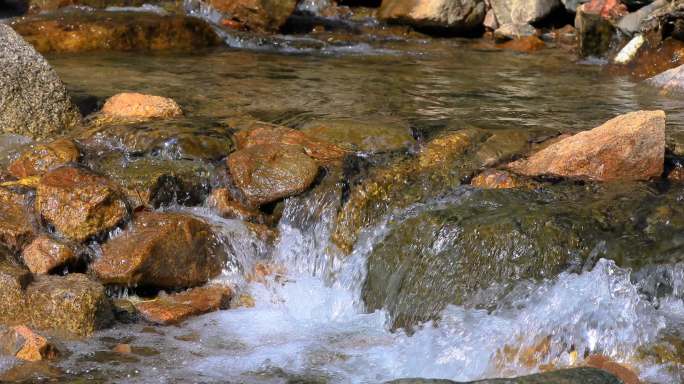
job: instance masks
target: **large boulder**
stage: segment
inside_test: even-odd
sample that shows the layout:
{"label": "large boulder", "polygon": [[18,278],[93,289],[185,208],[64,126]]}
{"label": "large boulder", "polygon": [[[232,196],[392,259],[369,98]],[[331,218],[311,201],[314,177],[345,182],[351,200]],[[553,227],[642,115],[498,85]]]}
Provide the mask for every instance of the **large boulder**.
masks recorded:
{"label": "large boulder", "polygon": [[210,225],[192,216],[176,213],[141,212],[135,218],[128,229],[121,235],[105,243],[102,248],[102,255],[91,266],[96,276],[104,283],[131,286],[149,286],[161,288],[181,288],[199,286],[220,273],[226,261],[226,255],[217,237],[212,230]]}
{"label": "large boulder", "polygon": [[445,30],[457,33],[466,34],[482,28],[486,12],[486,6],[484,0],[383,0],[377,14],[377,18],[388,21],[408,24],[419,28]]}
{"label": "large boulder", "polygon": [[251,146],[233,153],[227,159],[228,167],[235,183],[249,204],[256,206],[276,201],[283,198],[301,193],[308,189],[314,181],[319,171],[319,166],[317,162],[306,154],[302,147],[293,145],[264,144]]}
{"label": "large boulder", "polygon": [[65,132],[79,124],[81,118],[77,109],[71,101],[63,84],[44,58],[38,53],[7,25],[0,23],[0,133],[13,133],[38,138],[44,138]]}
{"label": "large boulder", "polygon": [[547,16],[555,9],[561,6],[560,0],[490,0],[491,5],[499,25],[514,24],[525,24],[534,23],[542,20]]}
{"label": "large boulder", "polygon": [[221,23],[236,28],[257,32],[278,32],[295,10],[298,0],[197,0],[188,2],[191,9],[200,11],[208,6],[222,16]]}
{"label": "large boulder", "polygon": [[466,383],[461,383],[449,380],[415,379],[402,379],[390,381],[384,384],[622,384],[621,380],[609,373],[595,368],[573,368],[571,369],[561,370],[508,379],[489,379]]}
{"label": "large boulder", "polygon": [[562,140],[534,154],[527,159],[512,163],[509,168],[515,172],[530,176],[548,175],[588,179],[598,181],[633,180],[646,180],[660,176],[663,172],[665,147],[665,113],[661,111],[638,111],[619,116],[590,131],[582,132]]}
{"label": "large boulder", "polygon": [[122,194],[111,181],[90,171],[75,167],[61,167],[47,173],[41,178],[37,189],[35,203],[36,211],[59,232],[76,241],[82,241],[112,228],[126,219],[128,215],[128,209],[127,204]]}
{"label": "large boulder", "polygon": [[71,12],[43,14],[20,19],[12,23],[12,27],[41,53],[55,52],[114,51],[124,51],[193,50],[199,48],[219,45],[222,41],[209,25],[200,19],[178,15],[162,15],[140,12]]}

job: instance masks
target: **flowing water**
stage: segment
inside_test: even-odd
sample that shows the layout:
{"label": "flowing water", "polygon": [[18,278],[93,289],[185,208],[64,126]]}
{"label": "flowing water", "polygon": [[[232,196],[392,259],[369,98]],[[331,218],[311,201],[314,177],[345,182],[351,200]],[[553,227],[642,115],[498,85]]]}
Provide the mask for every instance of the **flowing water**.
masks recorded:
{"label": "flowing water", "polygon": [[[405,220],[459,206],[474,193],[465,185],[444,196],[395,210],[362,232],[351,255],[344,255],[330,244],[330,235],[343,190],[339,185],[321,186],[306,194],[286,200],[276,243],[271,247],[254,237],[241,222],[218,218],[204,208],[169,208],[189,211],[210,221],[227,240],[236,258],[219,280],[230,283],[254,299],[255,307],[242,307],[201,316],[176,327],[155,327],[139,324],[119,324],[85,342],[66,342],[70,355],[57,364],[76,382],[157,383],[193,382],[210,383],[377,383],[401,377],[431,377],[464,381],[537,372],[543,365],[569,366],[589,353],[601,353],[638,368],[642,379],[656,384],[684,381],[681,353],[670,361],[657,360],[644,351],[669,337],[676,339],[684,332],[684,268],[676,245],[659,265],[633,271],[608,249],[589,265],[542,279],[517,281],[495,305],[448,305],[437,322],[427,322],[409,331],[391,329],[386,311],[367,312],[362,298],[369,255]],[[655,91],[628,78],[609,76],[596,65],[573,62],[570,55],[554,50],[528,55],[482,48],[472,41],[314,36],[284,37],[261,43],[227,35],[227,42],[235,46],[187,54],[88,54],[47,57],[83,107],[90,110],[111,94],[130,90],[175,98],[187,112],[182,122],[201,130],[217,126],[239,113],[248,113],[260,119],[295,127],[317,118],[390,119],[408,124],[419,143],[443,131],[475,126],[487,130],[513,129],[547,135],[589,129],[618,114],[641,109],[666,109],[670,136],[684,131],[684,116],[680,101],[659,96]],[[278,266],[279,272],[258,281],[245,278],[258,261]],[[673,186],[666,191],[648,185],[650,199],[683,192]],[[134,353],[122,356],[109,351],[116,343],[131,343]],[[523,350],[542,348],[531,363]],[[580,205],[592,202],[591,194],[572,203]],[[669,291],[649,290],[650,285],[667,286]],[[682,204],[679,197],[663,204]],[[0,370],[13,362],[1,361]]]}

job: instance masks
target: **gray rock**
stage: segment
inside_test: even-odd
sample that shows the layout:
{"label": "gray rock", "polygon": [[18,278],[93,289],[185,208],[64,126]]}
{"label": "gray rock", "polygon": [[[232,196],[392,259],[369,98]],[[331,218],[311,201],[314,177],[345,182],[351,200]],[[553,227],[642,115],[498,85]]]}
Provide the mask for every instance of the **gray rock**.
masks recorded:
{"label": "gray rock", "polygon": [[661,94],[674,95],[680,95],[684,94],[684,65],[682,65],[663,72],[653,77],[646,80],[647,83],[661,89]]}
{"label": "gray rock", "polygon": [[383,0],[377,14],[379,19],[392,22],[405,23],[416,27],[446,29],[454,32],[465,33],[475,30],[483,24],[486,12],[484,0]]}
{"label": "gray rock", "polygon": [[[592,368],[575,368],[532,375],[509,379],[491,379],[459,384],[556,384],[619,384],[622,382],[611,374],[604,371]],[[447,380],[419,379],[401,379],[388,382],[385,384],[458,384],[458,382]]]}
{"label": "gray rock", "polygon": [[548,15],[556,8],[561,6],[560,0],[491,0],[491,4],[497,20],[500,25],[509,24],[524,24],[538,22]]}
{"label": "gray rock", "polygon": [[629,35],[636,33],[641,30],[642,24],[648,17],[662,8],[668,5],[667,0],[656,0],[656,1],[644,7],[621,18],[617,26],[619,30]]}
{"label": "gray rock", "polygon": [[0,132],[18,134],[36,138],[46,138],[66,131],[79,123],[81,118],[79,112],[71,101],[63,84],[44,58],[38,53],[7,25],[0,23]]}
{"label": "gray rock", "polygon": [[504,24],[494,31],[494,35],[495,39],[500,40],[508,40],[517,39],[522,37],[534,35],[536,32],[535,28],[528,24]]}

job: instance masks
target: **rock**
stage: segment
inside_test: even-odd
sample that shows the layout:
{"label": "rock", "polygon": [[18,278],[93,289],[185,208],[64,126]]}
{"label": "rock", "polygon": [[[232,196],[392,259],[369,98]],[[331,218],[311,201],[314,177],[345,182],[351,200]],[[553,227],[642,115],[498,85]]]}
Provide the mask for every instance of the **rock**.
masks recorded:
{"label": "rock", "polygon": [[144,319],[151,322],[165,325],[176,324],[180,323],[190,317],[222,309],[228,309],[233,293],[230,288],[221,286],[207,286],[192,289],[181,293],[165,296],[161,296],[153,300],[145,301],[138,303],[136,307]]}
{"label": "rock", "polygon": [[583,132],[562,140],[534,154],[526,159],[508,165],[512,171],[529,176],[551,175],[565,177],[581,178],[598,181],[635,180],[646,180],[658,177],[663,173],[665,146],[665,113],[661,111],[638,111],[619,116],[592,130]]}
{"label": "rock", "polygon": [[258,223],[263,223],[267,221],[267,219],[263,213],[256,209],[246,207],[237,201],[235,201],[229,191],[225,188],[218,188],[213,190],[211,195],[207,200],[207,205],[222,217],[229,219],[234,219]]}
{"label": "rock", "polygon": [[561,0],[562,4],[564,5],[565,9],[573,13],[576,13],[578,7],[587,2],[591,0]]}
{"label": "rock", "polygon": [[647,80],[647,83],[660,89],[661,94],[670,95],[680,95],[684,93],[684,64],[677,67],[670,69],[655,76]]}
{"label": "rock", "polygon": [[454,381],[446,380],[416,379],[403,379],[386,382],[386,384],[621,384],[620,380],[609,373],[593,368],[574,368],[536,374],[508,379],[489,379],[466,383],[459,383]]}
{"label": "rock", "polygon": [[67,131],[79,124],[81,118],[77,109],[72,102],[63,84],[44,58],[38,53],[7,25],[0,23],[0,133],[11,133],[28,136],[35,139],[53,136]]}
{"label": "rock", "polygon": [[671,170],[667,178],[669,182],[675,183],[684,184],[684,167],[678,166]]}
{"label": "rock", "polygon": [[179,213],[139,212],[127,230],[121,235],[109,241],[102,246],[102,256],[90,266],[102,283],[132,286],[149,286],[161,288],[181,288],[197,286],[203,284],[220,273],[226,261],[226,257],[216,236],[208,224],[192,216]]}
{"label": "rock", "polygon": [[173,100],[169,98],[151,95],[147,95],[138,93],[119,93],[107,99],[102,109],[102,113],[116,118],[127,119],[140,119],[167,118],[181,116],[182,111],[179,105]]}
{"label": "rock", "polygon": [[40,176],[54,168],[78,161],[81,155],[79,150],[74,141],[67,139],[60,139],[49,143],[37,145],[21,154],[18,158],[9,165],[8,169],[11,175],[20,179],[35,176]]}
{"label": "rock", "polygon": [[189,160],[166,160],[147,157],[130,160],[118,154],[113,154],[98,157],[92,160],[92,168],[102,174],[108,175],[112,180],[126,195],[131,206],[135,208],[142,206],[160,207],[173,204],[190,205],[196,205],[201,204],[209,193],[211,180],[215,173],[213,167],[202,162]]}
{"label": "rock", "polygon": [[403,150],[415,143],[410,126],[404,122],[380,119],[370,120],[336,119],[321,119],[312,121],[303,125],[301,131],[314,138],[335,144],[349,151],[358,151],[372,153]]}
{"label": "rock", "polygon": [[22,260],[32,273],[38,275],[47,274],[54,270],[65,266],[75,264],[78,260],[78,256],[69,245],[45,235],[40,235],[23,250],[22,255]]}
{"label": "rock", "polygon": [[496,30],[500,26],[498,22],[494,13],[493,9],[489,8],[486,13],[485,18],[483,22],[484,27],[488,29],[489,30]]}
{"label": "rock", "polygon": [[478,188],[489,189],[527,188],[534,188],[538,186],[538,184],[532,181],[502,170],[489,169],[479,174],[471,180],[471,185]]}
{"label": "rock", "polygon": [[348,153],[343,149],[327,141],[297,130],[285,127],[270,125],[263,123],[258,127],[248,130],[239,131],[234,136],[237,149],[247,149],[254,146],[267,144],[300,146],[308,156],[316,160],[321,164],[325,164],[331,162],[340,160]]}
{"label": "rock", "polygon": [[111,304],[102,285],[89,279],[84,274],[70,274],[64,277],[50,275],[36,276],[35,281],[26,288],[26,310],[32,327],[69,337],[78,336],[87,336],[98,330],[110,324],[112,317]]}
{"label": "rock", "polygon": [[41,53],[70,53],[92,51],[141,51],[180,50],[189,51],[199,48],[219,45],[221,40],[208,24],[198,18],[175,15],[159,15],[154,13],[136,12],[70,11],[44,14],[18,19],[10,25]]}
{"label": "rock", "polygon": [[524,53],[531,53],[539,50],[545,47],[545,43],[538,37],[533,35],[507,41],[505,43],[497,45],[497,47],[508,50]]}
{"label": "rock", "polygon": [[4,188],[0,188],[0,243],[14,251],[18,252],[32,239],[35,234],[34,228],[31,217],[27,211],[25,198],[23,196]]}
{"label": "rock", "polygon": [[132,353],[132,349],[130,345],[131,344],[127,344],[121,343],[113,347],[112,350],[114,352],[124,354],[128,354]]}
{"label": "rock", "polygon": [[638,53],[640,49],[645,43],[646,41],[643,35],[639,34],[630,40],[628,44],[623,47],[613,59],[613,63],[621,65],[627,64],[633,60]]}
{"label": "rock", "polygon": [[500,25],[511,24],[531,24],[543,20],[546,16],[550,15],[553,10],[561,6],[560,0],[490,0],[496,18]]}
{"label": "rock", "polygon": [[290,145],[263,144],[249,147],[233,153],[227,159],[228,167],[236,185],[240,190],[249,204],[258,206],[301,193],[308,189],[318,175],[319,169],[317,162],[307,155],[301,147]]}
{"label": "rock", "polygon": [[38,213],[61,233],[70,238],[77,241],[82,241],[112,228],[126,219],[128,215],[127,205],[121,194],[112,184],[109,180],[84,169],[72,167],[61,167],[46,173],[41,179],[37,189],[35,206]]}
{"label": "rock", "polygon": [[598,355],[591,355],[586,359],[586,364],[591,367],[603,370],[612,374],[618,378],[624,384],[641,384],[638,375],[631,369],[623,365],[613,361],[606,356]]}
{"label": "rock", "polygon": [[33,278],[29,270],[8,260],[6,255],[0,259],[0,284],[3,288],[0,291],[0,306],[3,310],[0,313],[0,323],[5,324],[19,324],[24,323],[29,320],[26,316],[24,291],[31,282]]}
{"label": "rock", "polygon": [[626,15],[619,20],[617,27],[625,34],[632,35],[640,31],[646,18],[668,5],[667,0],[656,0],[654,2]]}
{"label": "rock", "polygon": [[503,41],[510,40],[519,39],[523,37],[532,36],[536,34],[535,28],[528,24],[504,24],[494,31],[494,36],[496,40]]}
{"label": "rock", "polygon": [[5,354],[13,356],[20,360],[31,361],[40,361],[46,359],[52,359],[58,356],[58,351],[46,338],[34,332],[29,328],[25,326],[15,326],[0,333],[0,350]]}
{"label": "rock", "polygon": [[152,0],[28,0],[27,2],[30,13],[45,13],[67,7],[85,7],[97,9],[104,9],[110,7],[140,7],[146,4],[151,4],[166,5],[164,1]]}
{"label": "rock", "polygon": [[613,23],[627,13],[626,7],[617,0],[591,0],[591,2],[584,4],[578,8],[575,20],[575,26],[578,36],[578,53],[580,57],[588,57],[590,56],[601,57],[611,48],[611,44],[614,38],[616,30]]}
{"label": "rock", "polygon": [[65,376],[64,372],[60,369],[51,365],[48,361],[44,360],[43,361],[33,362],[26,362],[15,365],[4,371],[0,375],[0,382],[22,383],[33,383],[48,380],[58,381]]}
{"label": "rock", "polygon": [[259,32],[278,32],[295,10],[298,0],[207,0],[205,1],[195,1],[195,8],[199,8],[208,5],[223,16],[223,24],[231,24],[236,28]]}
{"label": "rock", "polygon": [[405,23],[418,28],[428,29],[446,30],[453,33],[464,34],[472,33],[482,26],[486,12],[484,1],[476,0],[383,0],[376,16],[382,20],[399,23]]}

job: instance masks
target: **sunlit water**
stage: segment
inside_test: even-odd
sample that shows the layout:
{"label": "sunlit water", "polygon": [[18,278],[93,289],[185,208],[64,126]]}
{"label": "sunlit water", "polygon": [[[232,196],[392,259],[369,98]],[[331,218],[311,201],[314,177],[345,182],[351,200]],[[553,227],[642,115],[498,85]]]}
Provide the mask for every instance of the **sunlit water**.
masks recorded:
{"label": "sunlit water", "polygon": [[[679,366],[660,365],[639,359],[638,348],[656,341],[661,330],[680,327],[684,320],[681,288],[654,303],[644,298],[628,270],[617,267],[611,260],[600,260],[592,270],[578,274],[566,273],[542,282],[521,282],[500,307],[491,311],[452,306],[445,309],[439,323],[427,323],[410,335],[401,331],[389,332],[385,312],[366,313],[361,297],[368,252],[385,236],[387,219],[363,232],[352,254],[344,257],[330,244],[329,237],[339,197],[335,192],[319,192],[287,200],[278,241],[272,249],[253,237],[241,222],[217,218],[204,208],[183,208],[210,221],[230,242],[236,259],[217,280],[255,298],[255,308],[242,307],[201,316],[176,327],[152,327],[140,324],[120,324],[85,342],[66,342],[70,355],[58,363],[71,377],[106,382],[129,383],[278,383],[291,382],[374,383],[401,377],[423,377],[471,380],[536,372],[541,365],[570,366],[587,354],[599,352],[639,368],[642,379],[662,384],[682,380]],[[296,127],[320,116],[366,119],[392,117],[410,124],[417,138],[429,137],[442,130],[474,126],[486,129],[511,128],[556,133],[588,129],[620,113],[641,109],[663,108],[667,111],[669,133],[684,131],[684,116],[678,101],[658,96],[654,90],[625,78],[607,76],[598,66],[573,63],[570,55],[554,51],[531,55],[480,49],[466,40],[324,39],[283,37],[274,44],[225,35],[228,44],[248,49],[218,49],[182,56],[171,54],[90,54],[48,57],[80,103],[93,107],[115,92],[134,91],[170,96],[179,101],[186,113],[185,120],[203,129],[243,111],[265,120]],[[261,282],[249,282],[245,277],[259,260],[281,267],[282,272]],[[526,364],[520,350],[545,342],[551,347],[532,364]],[[130,356],[109,352],[116,343],[129,343],[135,348]],[[681,279],[681,266],[667,266],[674,280]],[[0,360],[0,369],[15,363],[10,360]],[[426,211],[435,207],[429,204],[418,208]],[[394,219],[408,212],[392,212]]]}

